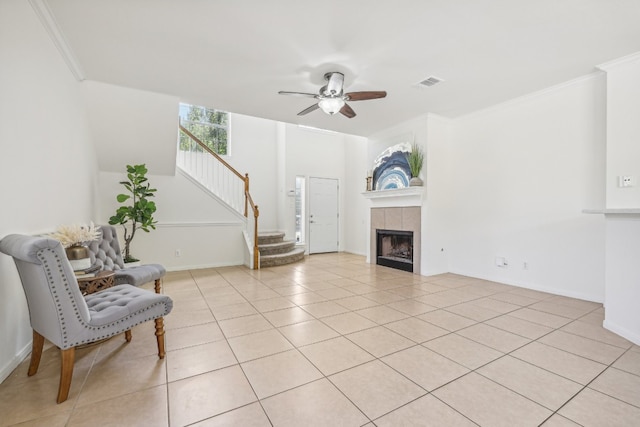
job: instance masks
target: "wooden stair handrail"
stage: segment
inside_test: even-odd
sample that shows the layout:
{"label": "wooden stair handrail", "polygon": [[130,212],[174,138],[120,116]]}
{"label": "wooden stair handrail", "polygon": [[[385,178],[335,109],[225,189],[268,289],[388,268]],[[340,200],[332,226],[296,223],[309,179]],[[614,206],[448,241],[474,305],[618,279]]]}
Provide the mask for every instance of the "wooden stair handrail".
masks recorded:
{"label": "wooden stair handrail", "polygon": [[259,269],[259,258],[258,235],[258,223],[259,211],[258,207],[254,202],[249,191],[249,175],[247,172],[244,176],[240,173],[228,163],[219,155],[209,148],[208,146],[179,123],[179,129],[200,146],[204,150],[210,154],[239,178],[244,182],[244,193],[245,197],[244,216],[248,219],[248,207],[250,206],[252,210],[254,218],[254,238],[253,269]]}

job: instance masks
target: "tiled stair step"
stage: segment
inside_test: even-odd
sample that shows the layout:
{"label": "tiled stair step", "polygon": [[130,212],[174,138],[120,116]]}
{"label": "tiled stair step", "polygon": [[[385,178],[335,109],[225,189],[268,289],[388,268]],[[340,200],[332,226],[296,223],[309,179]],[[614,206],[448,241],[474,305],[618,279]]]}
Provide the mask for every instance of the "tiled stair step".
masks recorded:
{"label": "tiled stair step", "polygon": [[284,237],[285,233],[281,232],[267,232],[263,233],[258,233],[258,246],[263,245],[277,243],[282,241]]}
{"label": "tiled stair step", "polygon": [[260,245],[259,244],[259,249],[261,256],[279,254],[289,252],[295,249],[295,241],[282,241],[282,242]]}
{"label": "tiled stair step", "polygon": [[304,257],[304,248],[299,248],[292,251],[282,254],[268,255],[262,256],[261,254],[260,260],[260,264],[261,268],[277,266],[288,264],[302,260]]}

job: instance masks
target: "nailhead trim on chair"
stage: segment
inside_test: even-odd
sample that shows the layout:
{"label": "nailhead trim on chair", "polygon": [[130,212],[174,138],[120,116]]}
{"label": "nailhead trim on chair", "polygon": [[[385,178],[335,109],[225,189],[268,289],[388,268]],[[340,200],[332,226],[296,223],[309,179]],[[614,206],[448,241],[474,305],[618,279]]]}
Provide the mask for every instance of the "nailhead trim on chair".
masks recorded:
{"label": "nailhead trim on chair", "polygon": [[[115,324],[119,324],[130,318],[149,310],[157,306],[165,304],[164,302],[159,302],[132,313],[125,317],[109,324],[100,326],[93,326],[87,323],[82,317],[70,287],[69,282],[64,271],[61,259],[52,248],[45,248],[37,254],[38,258],[42,263],[47,273],[48,280],[51,284],[55,283],[51,268],[48,263],[46,257],[42,255],[43,250],[53,253],[57,266],[57,273],[59,273],[65,290],[72,302],[74,311],[79,322],[86,328],[90,330],[97,331],[111,327]],[[56,303],[59,320],[62,330],[63,350],[69,348],[107,338],[117,335],[131,329],[133,327],[156,318],[154,316],[142,319],[136,323],[101,336],[70,343],[67,334],[65,318],[55,286],[50,286]],[[93,304],[90,308],[88,304],[87,306],[90,310],[97,304]],[[122,293],[114,296],[123,297]],[[118,298],[112,298],[112,302]],[[102,292],[109,292],[107,290]]]}

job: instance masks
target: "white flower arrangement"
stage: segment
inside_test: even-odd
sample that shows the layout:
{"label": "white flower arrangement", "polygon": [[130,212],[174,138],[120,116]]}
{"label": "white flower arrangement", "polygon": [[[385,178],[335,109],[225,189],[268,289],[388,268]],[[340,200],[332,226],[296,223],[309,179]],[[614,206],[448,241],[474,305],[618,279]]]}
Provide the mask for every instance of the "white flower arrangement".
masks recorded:
{"label": "white flower arrangement", "polygon": [[93,222],[88,225],[84,224],[60,225],[55,232],[50,234],[50,237],[59,241],[66,248],[73,246],[82,245],[94,240],[97,240],[101,235],[99,226],[95,226]]}

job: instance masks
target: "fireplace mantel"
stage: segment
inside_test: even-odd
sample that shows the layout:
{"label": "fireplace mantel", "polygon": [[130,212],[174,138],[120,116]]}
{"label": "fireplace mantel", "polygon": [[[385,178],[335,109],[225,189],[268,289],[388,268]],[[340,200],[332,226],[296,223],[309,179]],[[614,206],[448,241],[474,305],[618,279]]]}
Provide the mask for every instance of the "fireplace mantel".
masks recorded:
{"label": "fireplace mantel", "polygon": [[410,187],[399,189],[392,189],[376,191],[368,191],[361,194],[367,199],[371,200],[372,206],[375,207],[397,207],[422,206],[423,197],[426,192],[425,186],[420,186],[418,187]]}

